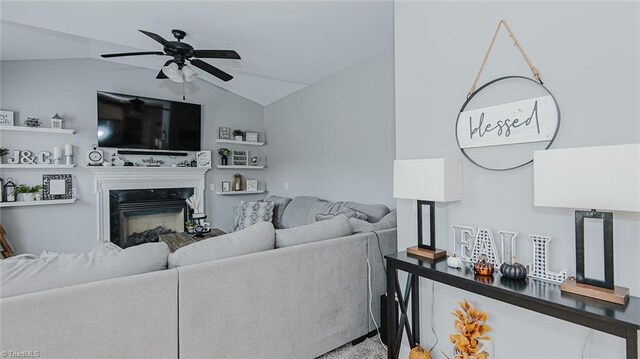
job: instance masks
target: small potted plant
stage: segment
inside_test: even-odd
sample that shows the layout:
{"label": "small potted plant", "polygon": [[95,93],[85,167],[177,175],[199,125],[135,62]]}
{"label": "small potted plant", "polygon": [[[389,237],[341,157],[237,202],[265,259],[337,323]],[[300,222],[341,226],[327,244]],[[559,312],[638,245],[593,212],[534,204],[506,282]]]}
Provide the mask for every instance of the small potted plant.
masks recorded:
{"label": "small potted plant", "polygon": [[2,157],[10,153],[9,149],[4,147],[0,147],[0,163],[2,163]]}
{"label": "small potted plant", "polygon": [[42,189],[42,185],[30,186],[22,184],[16,187],[15,192],[18,196],[19,201],[34,201],[37,193]]}
{"label": "small potted plant", "polygon": [[194,233],[194,229],[197,224],[195,220],[191,219],[185,222],[185,226],[187,230],[187,233]]}
{"label": "small potted plant", "polygon": [[244,132],[241,130],[237,129],[233,131],[233,135],[235,139],[235,141],[243,141]]}
{"label": "small potted plant", "polygon": [[221,165],[225,165],[224,166],[228,165],[228,157],[230,154],[230,150],[226,148],[220,148],[218,151],[219,156],[220,154],[221,160]]}

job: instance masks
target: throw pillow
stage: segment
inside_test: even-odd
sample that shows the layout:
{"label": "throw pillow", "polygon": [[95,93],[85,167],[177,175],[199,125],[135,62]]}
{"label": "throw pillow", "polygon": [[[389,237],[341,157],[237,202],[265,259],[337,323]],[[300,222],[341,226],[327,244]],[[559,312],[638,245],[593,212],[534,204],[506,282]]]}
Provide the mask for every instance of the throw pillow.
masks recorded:
{"label": "throw pillow", "polygon": [[285,227],[282,220],[285,209],[292,200],[291,198],[284,197],[271,195],[265,200],[268,202],[273,202],[274,206],[274,210],[272,223],[276,229],[280,229]]}
{"label": "throw pillow", "polygon": [[258,223],[246,229],[236,232],[207,239],[188,245],[177,250],[173,253],[169,254],[168,260],[169,268],[181,267],[187,265],[231,257],[274,249],[275,243],[275,237],[273,225],[269,222]]}
{"label": "throw pillow", "polygon": [[0,261],[0,285],[2,289],[0,297],[7,297],[90,282],[144,273],[166,269],[169,249],[165,243],[148,243],[125,249],[119,252],[112,250],[101,250],[84,253],[67,253],[48,255],[34,259],[24,258],[16,260],[6,260]]}
{"label": "throw pillow", "polygon": [[327,239],[343,237],[353,234],[353,229],[351,224],[345,216],[339,215],[337,217],[319,222],[287,229],[275,230],[276,242],[276,248],[280,248],[313,242]]}
{"label": "throw pillow", "polygon": [[261,201],[255,202],[241,201],[238,210],[237,222],[234,231],[238,231],[260,222],[271,222],[273,217],[273,211],[274,207],[273,202]]}

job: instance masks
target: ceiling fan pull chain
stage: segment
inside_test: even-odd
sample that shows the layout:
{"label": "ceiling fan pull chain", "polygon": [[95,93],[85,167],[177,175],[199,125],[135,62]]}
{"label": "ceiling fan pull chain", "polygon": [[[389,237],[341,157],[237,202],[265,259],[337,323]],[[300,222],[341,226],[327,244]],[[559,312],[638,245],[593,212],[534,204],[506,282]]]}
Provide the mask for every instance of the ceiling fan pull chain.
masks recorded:
{"label": "ceiling fan pull chain", "polygon": [[185,83],[186,79],[185,81],[184,77],[183,75],[182,87],[183,93],[183,101],[185,101],[186,100],[185,95]]}

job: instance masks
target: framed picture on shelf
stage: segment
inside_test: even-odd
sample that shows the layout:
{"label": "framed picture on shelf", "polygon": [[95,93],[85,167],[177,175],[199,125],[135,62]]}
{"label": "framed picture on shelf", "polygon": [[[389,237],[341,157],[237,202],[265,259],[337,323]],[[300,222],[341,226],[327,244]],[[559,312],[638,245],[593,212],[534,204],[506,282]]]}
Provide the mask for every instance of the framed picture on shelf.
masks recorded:
{"label": "framed picture on shelf", "polygon": [[257,132],[251,132],[247,131],[246,133],[245,131],[246,141],[249,142],[258,142],[258,137],[259,137]]}
{"label": "framed picture on shelf", "polygon": [[229,192],[231,189],[231,185],[230,181],[223,181],[222,184],[222,192]]}
{"label": "framed picture on shelf", "polygon": [[219,127],[219,139],[226,140],[230,140],[231,138],[231,132],[230,128],[224,127]]}
{"label": "framed picture on shelf", "polygon": [[244,150],[233,150],[232,153],[232,163],[230,163],[234,166],[247,166],[248,164],[248,151]]}
{"label": "framed picture on shelf", "polygon": [[72,174],[43,174],[43,191],[42,200],[48,200],[72,199]]}
{"label": "framed picture on shelf", "polygon": [[11,111],[0,110],[0,126],[13,126],[14,124],[14,113]]}
{"label": "framed picture on shelf", "polygon": [[256,180],[246,180],[246,191],[258,191],[258,181]]}

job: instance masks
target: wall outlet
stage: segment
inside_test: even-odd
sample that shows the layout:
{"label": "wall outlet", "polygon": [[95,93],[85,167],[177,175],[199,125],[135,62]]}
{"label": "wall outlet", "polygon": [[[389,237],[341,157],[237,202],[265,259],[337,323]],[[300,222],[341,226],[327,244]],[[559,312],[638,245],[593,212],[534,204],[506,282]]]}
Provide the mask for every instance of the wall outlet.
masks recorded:
{"label": "wall outlet", "polygon": [[288,190],[289,189],[289,185],[288,182],[284,182],[284,190]]}
{"label": "wall outlet", "polygon": [[210,184],[210,191],[215,191],[215,184]]}

